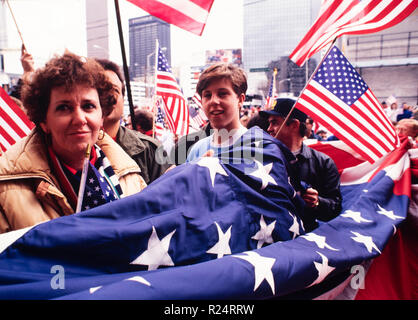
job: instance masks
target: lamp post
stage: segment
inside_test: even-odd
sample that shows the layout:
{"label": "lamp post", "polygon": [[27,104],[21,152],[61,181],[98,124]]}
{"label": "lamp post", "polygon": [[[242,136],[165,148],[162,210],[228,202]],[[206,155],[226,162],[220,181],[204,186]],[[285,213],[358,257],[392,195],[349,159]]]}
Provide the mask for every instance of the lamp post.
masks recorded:
{"label": "lamp post", "polygon": [[289,78],[287,78],[285,79],[280,80],[278,84],[279,84],[278,87],[279,85],[279,93],[280,91],[280,85],[281,83],[287,81],[289,81],[289,84],[288,91],[285,91],[290,93],[291,81],[291,79]]}
{"label": "lamp post", "polygon": [[[146,96],[147,98],[150,96],[149,91],[148,76],[150,72],[149,73],[150,69],[151,62],[150,64],[150,59],[155,53],[155,51],[154,51],[147,55],[146,62],[145,79]],[[160,49],[163,51],[166,51],[167,49],[168,48],[164,47]]]}
{"label": "lamp post", "polygon": [[92,47],[99,50],[103,51],[105,55],[104,56],[105,59],[109,59],[110,55],[109,51],[105,48],[99,45],[95,44],[94,43]]}

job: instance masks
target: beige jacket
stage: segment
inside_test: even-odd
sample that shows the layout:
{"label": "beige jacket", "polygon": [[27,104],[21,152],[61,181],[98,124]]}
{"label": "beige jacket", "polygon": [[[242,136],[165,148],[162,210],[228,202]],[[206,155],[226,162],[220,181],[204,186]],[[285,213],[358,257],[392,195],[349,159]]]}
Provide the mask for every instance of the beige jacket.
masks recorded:
{"label": "beige jacket", "polygon": [[[41,135],[35,129],[26,137],[14,145],[0,157],[0,233],[6,232],[26,227],[62,216],[75,213],[66,197],[62,192],[57,179],[51,170],[47,154],[47,148]],[[124,196],[133,194],[142,190],[147,185],[139,174],[140,170],[137,164],[124,152],[122,148],[107,135],[103,139],[97,143],[104,152],[110,162],[115,173],[118,177]]]}

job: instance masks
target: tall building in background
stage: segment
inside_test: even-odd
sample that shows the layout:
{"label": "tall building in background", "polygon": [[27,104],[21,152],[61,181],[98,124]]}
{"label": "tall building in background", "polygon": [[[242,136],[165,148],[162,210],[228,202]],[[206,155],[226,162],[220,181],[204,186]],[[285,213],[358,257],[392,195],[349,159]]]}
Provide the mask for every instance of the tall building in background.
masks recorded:
{"label": "tall building in background", "polygon": [[130,77],[133,79],[137,78],[144,79],[154,74],[155,58],[155,51],[156,39],[158,39],[160,48],[165,48],[164,53],[171,67],[171,58],[170,25],[163,21],[150,15],[141,17],[129,19],[129,45],[130,67]]}
{"label": "tall building in background", "polygon": [[87,55],[90,57],[95,57],[99,58],[110,59],[109,44],[109,14],[108,9],[109,5],[108,1],[98,0],[86,0],[86,23],[87,45]]}
{"label": "tall building in background", "polygon": [[[248,76],[249,87],[248,94],[259,94],[261,87],[268,87],[268,77],[274,70],[266,70],[273,61],[278,61],[283,57],[288,56],[305,34],[316,18],[319,11],[321,0],[300,0],[296,1],[292,0],[266,0],[262,1],[244,0],[244,21],[243,64]],[[280,70],[277,76],[281,77]],[[278,82],[283,79],[278,79]]]}

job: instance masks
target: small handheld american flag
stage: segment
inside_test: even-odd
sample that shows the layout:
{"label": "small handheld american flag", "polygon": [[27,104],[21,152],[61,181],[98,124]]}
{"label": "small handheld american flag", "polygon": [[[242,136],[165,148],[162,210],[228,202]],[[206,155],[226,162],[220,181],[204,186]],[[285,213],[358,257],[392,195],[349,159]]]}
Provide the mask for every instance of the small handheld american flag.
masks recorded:
{"label": "small handheld american flag", "polygon": [[157,46],[158,57],[157,60],[156,83],[156,95],[161,96],[164,102],[164,106],[167,122],[170,129],[173,133],[182,136],[188,134],[189,128],[189,112],[186,99],[184,97],[181,89],[172,73],[168,62],[161,49]]}
{"label": "small handheld american flag", "polygon": [[337,47],[333,47],[325,57],[310,81],[299,97],[295,107],[306,113],[329,129],[339,138],[371,163],[395,149],[399,143],[399,139],[393,126],[374,95],[360,75]]}
{"label": "small handheld american flag", "polygon": [[19,107],[10,97],[1,86],[0,88],[0,146],[2,151],[7,150],[10,146],[14,144],[22,138],[28,135],[31,130],[35,125],[31,122],[23,111]]}

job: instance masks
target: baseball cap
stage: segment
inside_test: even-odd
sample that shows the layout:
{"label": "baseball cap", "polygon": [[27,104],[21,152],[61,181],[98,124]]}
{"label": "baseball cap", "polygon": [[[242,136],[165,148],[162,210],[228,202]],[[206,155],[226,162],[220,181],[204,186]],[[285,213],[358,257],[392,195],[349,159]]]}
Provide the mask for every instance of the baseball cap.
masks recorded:
{"label": "baseball cap", "polygon": [[[261,111],[259,112],[260,116],[264,117],[273,116],[279,116],[285,118],[286,118],[296,101],[295,99],[287,98],[278,98],[273,102],[272,109],[273,110]],[[307,115],[301,111],[295,108],[294,108],[289,118],[290,119],[297,119],[302,122],[305,122],[307,118]]]}

